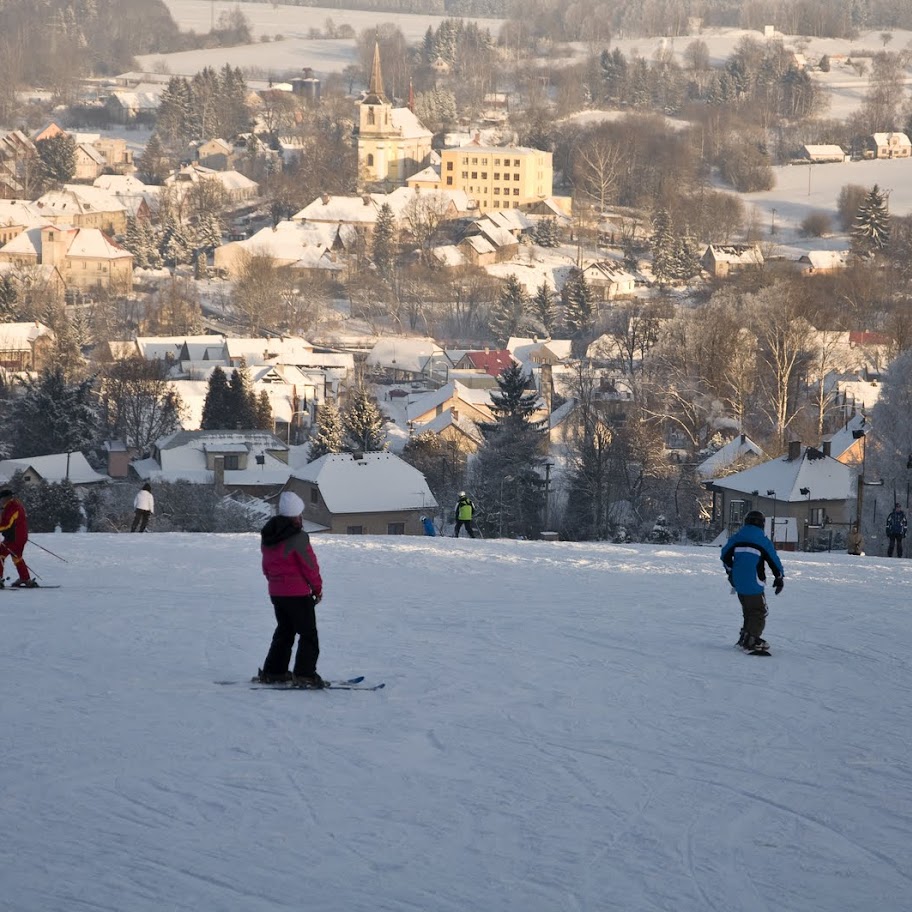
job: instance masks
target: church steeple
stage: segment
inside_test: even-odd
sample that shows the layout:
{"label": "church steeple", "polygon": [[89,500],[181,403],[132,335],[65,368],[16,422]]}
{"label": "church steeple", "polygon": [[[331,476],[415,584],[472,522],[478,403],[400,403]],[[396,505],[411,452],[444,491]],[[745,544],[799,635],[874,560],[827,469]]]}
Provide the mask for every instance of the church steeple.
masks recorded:
{"label": "church steeple", "polygon": [[375,41],[375,48],[374,52],[371,76],[367,95],[362,103],[372,105],[388,104],[388,101],[384,93],[380,56],[379,43]]}

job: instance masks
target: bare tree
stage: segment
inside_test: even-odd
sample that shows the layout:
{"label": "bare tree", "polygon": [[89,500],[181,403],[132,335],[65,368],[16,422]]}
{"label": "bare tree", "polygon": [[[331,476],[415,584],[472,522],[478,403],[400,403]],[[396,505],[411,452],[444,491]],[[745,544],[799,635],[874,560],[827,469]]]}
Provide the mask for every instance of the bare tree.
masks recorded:
{"label": "bare tree", "polygon": [[575,183],[599,206],[599,213],[604,212],[608,204],[615,200],[620,177],[624,164],[624,156],[619,144],[614,138],[601,134],[594,134],[579,145],[574,166]]}
{"label": "bare tree", "polygon": [[403,210],[401,224],[418,246],[422,262],[429,263],[431,247],[443,222],[447,219],[449,211],[453,205],[449,198],[440,193],[416,193]]}

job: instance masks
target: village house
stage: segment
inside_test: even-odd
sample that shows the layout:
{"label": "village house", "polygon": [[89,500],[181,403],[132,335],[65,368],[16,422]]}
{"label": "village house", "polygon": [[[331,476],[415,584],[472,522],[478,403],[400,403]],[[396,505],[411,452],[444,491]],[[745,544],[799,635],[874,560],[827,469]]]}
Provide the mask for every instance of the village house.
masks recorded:
{"label": "village house", "polygon": [[33,202],[15,199],[0,199],[0,246],[4,245],[15,238],[28,228],[38,227],[47,222]]}
{"label": "village house", "polygon": [[89,143],[82,142],[77,144],[75,148],[75,170],[73,176],[74,181],[93,182],[105,169],[106,165],[105,156]]}
{"label": "village house", "polygon": [[122,235],[126,232],[127,216],[126,206],[112,194],[98,187],[78,184],[65,184],[62,189],[49,191],[36,200],[34,205],[45,222],[61,226],[71,226],[77,228],[95,228],[111,236]]}
{"label": "village house", "polygon": [[727,245],[709,245],[701,258],[701,266],[714,277],[724,278],[733,273],[752,267],[757,268],[762,266],[764,261],[762,253],[758,245],[746,244],[731,244]]}
{"label": "village house", "polygon": [[213,257],[214,268],[235,279],[243,270],[251,257],[269,257],[276,267],[282,266],[313,273],[329,274],[344,269],[336,256],[358,245],[358,230],[352,226],[318,222],[283,221],[274,227],[263,228],[248,239],[228,242],[215,249]]}
{"label": "village house", "polygon": [[438,389],[416,397],[406,405],[406,414],[408,426],[418,432],[428,429],[426,426],[448,412],[459,418],[464,418],[476,423],[488,423],[494,420],[491,405],[490,389],[471,388],[455,380],[451,380]]}
{"label": "village house", "polygon": [[48,365],[56,338],[52,330],[38,321],[28,322],[0,323],[0,367],[8,371],[19,372],[27,371],[38,372]]}
{"label": "village house", "polygon": [[506,369],[514,363],[511,353],[505,349],[486,349],[479,351],[466,351],[454,366],[458,370],[471,370],[482,371],[493,377],[498,377]]}
{"label": "village house", "polygon": [[856,502],[853,489],[851,468],[831,456],[829,443],[824,442],[821,449],[803,447],[799,441],[791,441],[787,454],[731,475],[706,481],[704,485],[713,495],[712,522],[721,529],[719,538],[723,540],[739,528],[750,510],[761,510],[767,517],[767,535],[775,534],[776,546],[788,550],[808,550],[822,540],[830,542],[830,533],[845,535],[855,517]]}
{"label": "village house", "polygon": [[153,118],[160,104],[160,96],[158,92],[145,89],[139,89],[131,91],[118,89],[112,92],[108,97],[105,103],[106,110],[117,123],[126,124]]}
{"label": "village house", "polygon": [[218,171],[234,170],[235,157],[234,148],[231,143],[219,138],[213,138],[199,144],[196,150],[197,162],[205,168]]}
{"label": "village house", "polygon": [[328,454],[292,472],[286,487],[301,497],[305,505],[304,519],[314,528],[336,534],[423,535],[420,516],[436,511],[437,503],[422,473],[391,452],[368,452],[348,454]]}
{"label": "village house", "polygon": [[38,174],[38,161],[37,150],[31,139],[23,131],[13,130],[0,136],[0,199],[13,199],[22,198],[25,194],[26,175],[30,173],[36,178]]}
{"label": "village house", "polygon": [[806,144],[802,146],[801,155],[801,159],[815,164],[820,163],[843,163],[850,160],[850,155],[843,150],[839,145],[831,144]]}
{"label": "village house", "polygon": [[391,337],[378,339],[365,358],[365,368],[376,375],[380,375],[391,381],[407,380],[412,381],[426,381],[434,378],[446,380],[447,372],[454,366],[445,352],[432,338],[418,338]]}
{"label": "village house", "polygon": [[635,289],[636,279],[619,262],[611,260],[602,260],[591,264],[583,270],[582,275],[590,289],[603,301],[613,300],[633,296]]}
{"label": "village house", "polygon": [[804,275],[817,275],[833,273],[847,268],[850,256],[850,251],[844,250],[842,251],[809,251],[801,255],[797,261],[799,269]]}
{"label": "village house", "polygon": [[185,192],[194,185],[205,180],[217,181],[225,192],[231,206],[237,206],[255,199],[259,193],[258,184],[239,172],[232,170],[219,171],[204,167],[198,164],[191,164],[180,168],[164,180],[165,186],[173,187],[180,192]]}
{"label": "village house", "polygon": [[82,452],[74,452],[4,460],[0,461],[0,484],[7,485],[16,473],[24,486],[43,483],[58,483],[68,481],[79,491],[105,484],[111,480],[108,476],[97,473],[89,464]]}
{"label": "village house", "polygon": [[288,464],[289,446],[273,434],[263,430],[193,430],[182,430],[161,438],[155,443],[151,457],[133,462],[131,467],[143,481],[175,482],[181,480],[214,487],[217,494],[243,493],[262,498],[268,498],[278,493],[288,480],[291,470]]}
{"label": "village house", "polygon": [[905,133],[897,132],[875,133],[866,140],[865,156],[878,159],[909,158],[912,154],[912,142]]}
{"label": "village house", "polygon": [[7,262],[23,265],[43,265],[57,268],[68,290],[87,291],[94,288],[102,288],[127,291],[132,288],[133,256],[96,228],[59,227],[51,224],[39,228],[29,229],[0,249],[0,263]]}
{"label": "village house", "polygon": [[20,300],[25,301],[33,300],[61,304],[65,302],[66,294],[66,283],[60,269],[56,266],[33,263],[0,261],[0,276],[13,287]]}

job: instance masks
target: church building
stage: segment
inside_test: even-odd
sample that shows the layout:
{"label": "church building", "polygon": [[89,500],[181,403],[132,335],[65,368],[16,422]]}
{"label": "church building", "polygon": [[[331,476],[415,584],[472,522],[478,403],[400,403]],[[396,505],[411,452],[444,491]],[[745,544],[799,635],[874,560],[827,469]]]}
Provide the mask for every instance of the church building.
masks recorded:
{"label": "church building", "polygon": [[409,108],[395,108],[384,93],[380,58],[379,45],[375,45],[371,77],[368,92],[360,104],[357,141],[359,172],[359,185],[365,188],[381,185],[390,187],[404,186],[408,178],[422,170],[430,162],[432,134],[419,120]]}

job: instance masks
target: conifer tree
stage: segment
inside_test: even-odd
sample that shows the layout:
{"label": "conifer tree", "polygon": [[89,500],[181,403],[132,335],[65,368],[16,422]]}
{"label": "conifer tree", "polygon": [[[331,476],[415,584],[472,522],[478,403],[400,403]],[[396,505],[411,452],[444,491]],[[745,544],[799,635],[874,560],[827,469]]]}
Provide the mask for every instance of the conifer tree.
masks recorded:
{"label": "conifer tree", "polygon": [[228,406],[231,423],[227,427],[249,429],[256,427],[256,401],[252,389],[248,371],[245,364],[233,371],[228,382]]}
{"label": "conifer tree", "polygon": [[595,312],[594,295],[581,272],[566,283],[562,292],[564,307],[564,322],[569,332],[576,337],[581,337],[591,330],[594,324]]}
{"label": "conifer tree", "polygon": [[509,338],[524,330],[527,322],[527,310],[529,306],[529,296],[515,274],[511,274],[506,280],[500,291],[497,299],[491,307],[489,319],[489,326],[492,333],[499,344],[505,344]]}
{"label": "conifer tree", "polygon": [[344,429],[340,412],[334,400],[327,400],[320,405],[317,417],[317,432],[310,444],[309,460],[313,461],[327,454],[343,452],[345,448]]}
{"label": "conifer tree", "polygon": [[394,214],[391,207],[388,203],[383,203],[378,212],[373,234],[372,249],[372,258],[380,275],[387,278],[391,275],[396,261],[397,253],[397,235],[398,231]]}
{"label": "conifer tree", "polygon": [[44,179],[48,184],[63,184],[69,182],[75,173],[76,167],[76,143],[73,137],[65,133],[37,141],[36,146],[41,163],[41,172]]}
{"label": "conifer tree", "polygon": [[228,379],[224,371],[220,366],[215,366],[209,378],[207,392],[204,403],[201,421],[201,429],[208,430],[224,429],[235,427],[232,414],[230,410],[231,399],[229,391]]}
{"label": "conifer tree", "polygon": [[549,337],[553,335],[557,320],[557,316],[553,294],[547,283],[543,282],[538,288],[531,301],[530,308],[532,314],[538,321],[543,332]]}
{"label": "conifer tree", "polygon": [[256,400],[255,421],[255,428],[265,430],[272,430],[274,427],[274,420],[272,408],[267,390],[262,390]]}
{"label": "conifer tree", "polygon": [[859,256],[871,256],[882,252],[888,247],[890,238],[890,217],[886,197],[876,183],[866,196],[859,209],[852,228],[853,245]]}
{"label": "conifer tree", "polygon": [[383,417],[376,399],[362,386],[352,391],[348,405],[343,414],[342,418],[348,449],[366,452],[380,451],[386,448],[383,429]]}
{"label": "conifer tree", "polygon": [[653,259],[653,273],[658,282],[664,286],[675,277],[675,242],[670,216],[667,209],[661,208],[656,212],[653,222],[653,234],[651,240]]}

